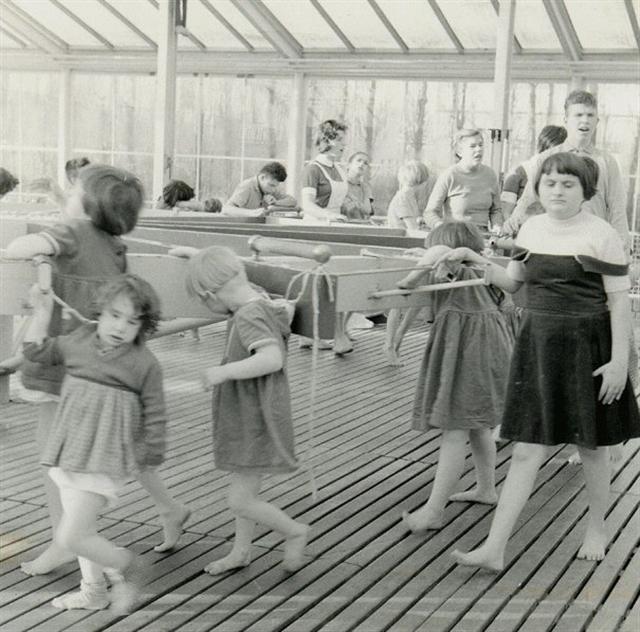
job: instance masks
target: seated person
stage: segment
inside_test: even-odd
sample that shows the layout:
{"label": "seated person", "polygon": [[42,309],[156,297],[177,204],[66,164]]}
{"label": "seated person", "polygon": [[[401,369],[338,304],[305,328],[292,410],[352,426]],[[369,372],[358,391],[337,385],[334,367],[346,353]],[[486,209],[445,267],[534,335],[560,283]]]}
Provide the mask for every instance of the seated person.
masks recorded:
{"label": "seated person", "polygon": [[297,210],[298,206],[295,198],[281,191],[281,185],[287,178],[286,168],[279,162],[271,162],[264,165],[257,175],[242,181],[236,188],[223,208],[223,214],[241,216],[262,216],[268,214],[275,207],[283,207],[293,210]]}
{"label": "seated person", "polygon": [[19,183],[19,180],[12,175],[9,171],[3,168],[0,168],[0,198],[12,191]]}
{"label": "seated person", "polygon": [[193,188],[183,181],[171,179],[163,189],[161,197],[158,199],[157,208],[164,209],[172,209],[179,206],[181,202],[187,202],[193,200],[195,193]]}
{"label": "seated person", "polygon": [[363,152],[356,152],[349,159],[347,169],[347,180],[348,188],[346,196],[341,206],[341,213],[347,217],[350,221],[368,221],[374,213],[372,204],[373,200],[371,188],[367,180],[368,173],[370,162],[369,156]]}

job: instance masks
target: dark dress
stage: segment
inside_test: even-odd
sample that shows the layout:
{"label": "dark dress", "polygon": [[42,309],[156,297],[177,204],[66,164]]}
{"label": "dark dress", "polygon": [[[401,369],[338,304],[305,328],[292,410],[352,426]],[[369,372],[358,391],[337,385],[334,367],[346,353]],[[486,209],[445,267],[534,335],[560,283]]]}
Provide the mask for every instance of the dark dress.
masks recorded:
{"label": "dark dress", "polygon": [[524,263],[524,279],[526,291],[526,304],[513,354],[501,436],[509,440],[546,445],[569,443],[593,449],[599,446],[614,445],[631,438],[640,436],[640,415],[629,379],[621,399],[605,406],[597,399],[603,378],[592,376],[593,371],[611,360],[611,325],[602,275],[626,275],[626,267],[603,263],[589,257],[524,253],[521,257]]}

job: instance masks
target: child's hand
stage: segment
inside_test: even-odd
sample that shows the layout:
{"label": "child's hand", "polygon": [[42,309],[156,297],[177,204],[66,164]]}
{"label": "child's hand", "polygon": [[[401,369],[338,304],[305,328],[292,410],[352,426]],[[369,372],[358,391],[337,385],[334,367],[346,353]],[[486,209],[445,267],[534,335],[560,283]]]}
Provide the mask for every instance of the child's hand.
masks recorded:
{"label": "child's hand", "polygon": [[185,246],[178,246],[170,249],[167,254],[171,256],[182,258],[190,258],[194,256],[199,250],[193,247]]}
{"label": "child's hand", "polygon": [[263,198],[264,205],[267,207],[272,205],[276,205],[277,201],[274,195],[270,194],[266,194]]}
{"label": "child's hand", "polygon": [[204,371],[201,378],[204,391],[210,390],[215,386],[229,380],[225,365],[219,365],[221,366],[212,367]]}
{"label": "child's hand", "polygon": [[620,399],[626,385],[628,374],[627,368],[624,363],[610,362],[595,370],[592,375],[595,377],[602,376],[602,384],[597,398],[605,405],[611,404],[615,401]]}
{"label": "child's hand", "polygon": [[425,254],[426,250],[424,248],[416,247],[405,250],[402,254],[403,257],[420,258]]}

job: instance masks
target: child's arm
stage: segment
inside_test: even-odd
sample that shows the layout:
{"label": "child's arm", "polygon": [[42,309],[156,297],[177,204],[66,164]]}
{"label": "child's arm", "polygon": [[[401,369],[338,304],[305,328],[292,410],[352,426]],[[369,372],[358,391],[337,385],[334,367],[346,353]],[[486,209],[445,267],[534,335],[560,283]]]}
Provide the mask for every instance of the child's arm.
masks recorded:
{"label": "child's arm", "polygon": [[[411,288],[416,286],[422,277],[432,271],[431,268],[447,253],[452,251],[449,247],[442,245],[436,245],[427,249],[417,263],[418,268],[399,281],[396,285],[401,288]],[[429,268],[427,269],[419,269],[421,268]]]}
{"label": "child's arm", "polygon": [[152,468],[161,464],[164,460],[166,445],[166,425],[167,421],[163,387],[162,371],[159,363],[154,362],[145,377],[142,387],[140,396],[143,413],[144,442],[146,447],[144,465]]}
{"label": "child's arm", "polygon": [[250,357],[245,359],[210,368],[204,372],[203,383],[205,390],[229,380],[240,380],[260,377],[280,370],[283,366],[283,358],[279,346],[275,342],[258,346]]}
{"label": "child's arm", "polygon": [[612,341],[610,361],[594,371],[593,376],[602,376],[602,383],[598,397],[603,404],[610,404],[620,399],[626,385],[628,374],[629,341],[631,334],[631,322],[630,318],[631,312],[630,302],[627,291],[618,291],[607,293],[610,316]]}
{"label": "child's arm", "polygon": [[33,234],[25,235],[17,238],[10,242],[5,251],[4,256],[8,259],[29,259],[39,255],[52,255],[56,254],[54,247],[51,241],[40,234]]}
{"label": "child's arm", "polygon": [[437,180],[432,191],[425,209],[423,218],[426,225],[429,229],[433,229],[443,222],[444,212],[444,205],[449,193],[449,184],[447,180],[446,174],[441,174]]}
{"label": "child's arm", "polygon": [[30,302],[33,308],[31,319],[24,338],[24,343],[35,343],[40,345],[47,335],[53,308],[53,298],[51,292],[42,292],[36,283],[30,290]]}
{"label": "child's arm", "polygon": [[447,263],[453,262],[460,263],[471,263],[487,267],[487,272],[489,283],[509,293],[514,293],[521,287],[522,282],[514,279],[508,275],[506,269],[500,265],[492,262],[478,253],[468,248],[456,248],[444,254],[435,262],[434,267],[447,266]]}
{"label": "child's arm", "polygon": [[198,253],[200,250],[194,247],[184,246],[178,246],[170,249],[167,254],[171,256],[188,259],[192,257]]}

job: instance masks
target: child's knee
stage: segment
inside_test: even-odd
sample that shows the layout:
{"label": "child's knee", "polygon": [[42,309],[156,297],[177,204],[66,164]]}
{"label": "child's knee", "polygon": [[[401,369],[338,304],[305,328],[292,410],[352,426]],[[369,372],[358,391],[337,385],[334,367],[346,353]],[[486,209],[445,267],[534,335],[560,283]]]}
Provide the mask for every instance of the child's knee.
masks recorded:
{"label": "child's knee", "polygon": [[228,498],[228,503],[230,511],[236,516],[242,517],[245,514],[247,506],[252,502],[253,498],[249,492],[245,490],[233,487],[229,489]]}
{"label": "child's knee", "polygon": [[78,542],[80,538],[80,534],[69,525],[61,523],[58,527],[55,534],[54,539],[55,544],[62,549],[74,552],[73,551],[75,546]]}

